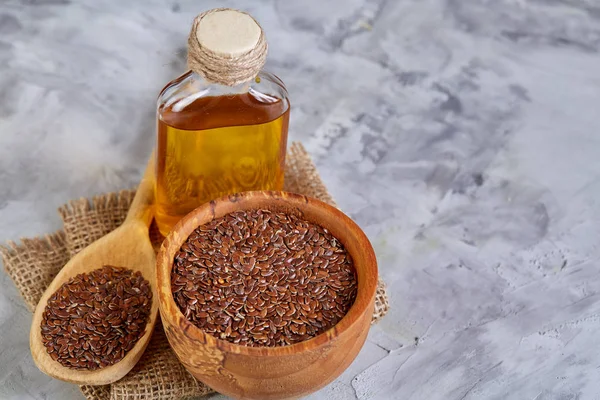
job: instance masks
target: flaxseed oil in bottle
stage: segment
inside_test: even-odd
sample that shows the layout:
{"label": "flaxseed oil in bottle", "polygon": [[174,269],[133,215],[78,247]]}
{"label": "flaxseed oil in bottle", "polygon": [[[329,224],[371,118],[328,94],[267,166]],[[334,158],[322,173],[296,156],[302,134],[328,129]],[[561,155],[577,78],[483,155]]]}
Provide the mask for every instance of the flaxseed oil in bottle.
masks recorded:
{"label": "flaxseed oil in bottle", "polygon": [[281,190],[283,186],[285,156],[289,115],[289,106],[287,98],[278,98],[250,92],[238,94],[200,97],[179,110],[179,102],[172,105],[166,104],[159,108],[157,155],[156,208],[155,219],[162,234],[166,235],[180,219],[199,205],[227,194],[251,190]]}
{"label": "flaxseed oil in bottle", "polygon": [[290,105],[286,88],[280,79],[264,70],[268,48],[265,34],[257,21],[247,13],[235,9],[218,8],[203,12],[194,19],[188,39],[188,72],[168,84],[160,93],[157,104],[157,139],[156,162],[155,219],[161,233],[166,236],[180,219],[202,204],[225,195],[252,190],[283,190],[284,170]]}

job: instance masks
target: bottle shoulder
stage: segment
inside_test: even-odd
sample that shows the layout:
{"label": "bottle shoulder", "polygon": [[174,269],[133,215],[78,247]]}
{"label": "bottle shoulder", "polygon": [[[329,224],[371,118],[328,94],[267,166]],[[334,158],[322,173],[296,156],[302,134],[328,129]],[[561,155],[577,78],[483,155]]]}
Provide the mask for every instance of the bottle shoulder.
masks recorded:
{"label": "bottle shoulder", "polygon": [[282,81],[275,75],[263,70],[254,80],[243,84],[231,87],[209,82],[196,73],[189,71],[167,84],[160,93],[157,100],[157,109],[159,116],[164,112],[178,113],[184,112],[190,108],[207,107],[214,108],[217,103],[227,103],[227,99],[246,97],[246,101],[244,103],[253,108],[267,107],[272,108],[277,105],[283,115],[289,108],[288,93]]}

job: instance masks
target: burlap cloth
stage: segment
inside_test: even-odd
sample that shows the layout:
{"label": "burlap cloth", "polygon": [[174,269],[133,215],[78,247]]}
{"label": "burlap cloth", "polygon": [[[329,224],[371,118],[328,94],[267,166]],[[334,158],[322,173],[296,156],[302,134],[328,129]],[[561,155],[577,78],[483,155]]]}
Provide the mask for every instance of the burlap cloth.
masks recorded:
{"label": "burlap cloth", "polygon": [[[64,223],[63,230],[41,237],[22,239],[19,245],[12,242],[0,247],[6,271],[16,285],[29,309],[33,311],[42,294],[53,278],[72,256],[95,240],[115,229],[123,222],[134,195],[134,191],[122,191],[118,193],[111,193],[88,199],[74,200],[58,209]],[[80,386],[81,390],[87,399],[106,400],[184,399],[208,395],[212,390],[192,377],[179,362],[170,348],[162,327],[159,321],[146,351],[134,369],[122,379],[110,385],[100,386]],[[293,143],[289,150],[286,162],[285,190],[311,196],[331,204],[335,204],[320,178],[316,169],[309,156],[301,144]],[[388,309],[387,297],[384,284],[380,280],[373,318],[373,323],[385,315]],[[156,249],[163,239],[154,225],[150,231]]]}

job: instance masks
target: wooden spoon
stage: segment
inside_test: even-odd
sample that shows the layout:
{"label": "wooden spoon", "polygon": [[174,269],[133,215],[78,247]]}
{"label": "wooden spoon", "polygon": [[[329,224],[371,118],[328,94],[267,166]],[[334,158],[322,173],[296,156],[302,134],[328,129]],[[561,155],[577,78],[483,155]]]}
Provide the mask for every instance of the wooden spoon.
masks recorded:
{"label": "wooden spoon", "polygon": [[[153,218],[154,186],[154,157],[151,157],[143,178],[139,186],[124,223],[117,229],[96,241],[73,257],[61,270],[44,293],[35,310],[30,335],[30,347],[33,358],[39,369],[48,375],[61,380],[78,384],[101,385],[115,382],[127,374],[139,360],[148,344],[156,322],[158,307],[158,297],[156,289],[155,271],[156,257],[149,236],[149,226]],[[92,271],[106,265],[124,267],[141,272],[144,278],[149,281],[152,289],[152,297],[150,317],[144,334],[122,360],[110,366],[93,371],[77,370],[65,367],[50,357],[42,342],[41,329],[42,316],[48,300],[60,286],[75,275]]]}

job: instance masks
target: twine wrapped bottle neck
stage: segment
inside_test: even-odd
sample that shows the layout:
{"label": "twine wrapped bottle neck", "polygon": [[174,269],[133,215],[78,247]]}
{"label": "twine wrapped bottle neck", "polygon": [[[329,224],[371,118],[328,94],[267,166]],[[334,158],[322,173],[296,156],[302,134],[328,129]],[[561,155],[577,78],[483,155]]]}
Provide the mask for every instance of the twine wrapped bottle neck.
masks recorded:
{"label": "twine wrapped bottle neck", "polygon": [[[207,11],[197,16],[193,22],[188,41],[188,57],[187,62],[189,69],[202,76],[210,82],[228,86],[234,86],[254,79],[258,74],[265,64],[268,47],[265,36],[259,24],[249,15],[240,11],[223,8]],[[210,19],[214,17],[214,13],[227,12],[235,18],[240,17],[244,19],[242,22],[246,24],[254,22],[260,30],[256,43],[248,50],[236,52],[225,46],[218,48],[220,44],[216,45],[201,34],[199,35],[200,25]],[[235,24],[222,28],[221,32],[211,33],[220,30],[218,26],[204,35],[219,35],[225,32],[229,39],[238,40],[234,35],[243,33],[235,31],[240,24]]]}

